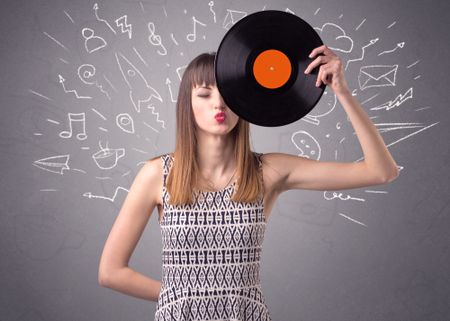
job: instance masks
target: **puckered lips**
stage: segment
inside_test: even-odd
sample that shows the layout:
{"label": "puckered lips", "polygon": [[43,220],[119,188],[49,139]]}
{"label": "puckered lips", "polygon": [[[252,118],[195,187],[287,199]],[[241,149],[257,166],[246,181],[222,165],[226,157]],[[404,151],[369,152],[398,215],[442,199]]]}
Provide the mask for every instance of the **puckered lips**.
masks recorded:
{"label": "puckered lips", "polygon": [[226,118],[226,114],[224,112],[220,112],[215,115],[215,119],[219,122],[223,122]]}

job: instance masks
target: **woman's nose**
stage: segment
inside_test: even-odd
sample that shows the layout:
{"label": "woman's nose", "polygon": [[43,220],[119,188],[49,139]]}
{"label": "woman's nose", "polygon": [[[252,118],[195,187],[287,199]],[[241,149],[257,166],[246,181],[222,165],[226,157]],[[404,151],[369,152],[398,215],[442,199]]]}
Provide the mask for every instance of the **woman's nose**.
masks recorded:
{"label": "woman's nose", "polygon": [[217,95],[214,101],[214,104],[215,108],[218,108],[222,109],[226,107],[226,105],[223,99],[220,95]]}

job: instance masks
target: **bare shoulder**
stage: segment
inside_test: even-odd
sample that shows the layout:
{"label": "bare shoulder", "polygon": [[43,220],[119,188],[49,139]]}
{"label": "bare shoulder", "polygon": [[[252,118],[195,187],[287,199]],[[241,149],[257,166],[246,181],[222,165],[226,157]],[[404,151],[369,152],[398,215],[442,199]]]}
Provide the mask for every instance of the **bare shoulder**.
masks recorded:
{"label": "bare shoulder", "polygon": [[151,192],[151,196],[154,201],[158,206],[162,206],[162,191],[163,187],[164,167],[164,162],[163,157],[166,156],[171,155],[171,152],[166,154],[162,154],[154,157],[146,162],[142,169],[145,173],[143,175],[147,176],[148,181],[151,186],[150,188]]}
{"label": "bare shoulder", "polygon": [[281,188],[281,184],[284,176],[283,165],[286,160],[286,155],[289,156],[291,155],[275,152],[268,153],[264,153],[261,157],[263,172],[263,176],[266,190],[278,190]]}

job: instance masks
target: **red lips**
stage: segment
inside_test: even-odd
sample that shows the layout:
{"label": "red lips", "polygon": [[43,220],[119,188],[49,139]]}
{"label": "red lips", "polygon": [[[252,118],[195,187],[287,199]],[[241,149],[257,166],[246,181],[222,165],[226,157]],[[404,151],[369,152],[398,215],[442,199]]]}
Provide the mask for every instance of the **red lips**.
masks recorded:
{"label": "red lips", "polygon": [[223,122],[225,120],[226,116],[227,115],[223,112],[219,112],[221,113],[217,113],[215,116],[215,119],[220,122]]}

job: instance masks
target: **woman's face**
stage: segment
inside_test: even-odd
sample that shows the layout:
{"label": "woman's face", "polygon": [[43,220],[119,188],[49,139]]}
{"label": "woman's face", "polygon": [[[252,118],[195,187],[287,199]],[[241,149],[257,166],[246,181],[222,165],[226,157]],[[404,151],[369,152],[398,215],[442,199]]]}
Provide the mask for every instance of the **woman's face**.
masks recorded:
{"label": "woman's face", "polygon": [[[197,126],[199,130],[213,134],[222,135],[228,134],[236,125],[239,119],[239,118],[224,102],[218,90],[217,86],[196,85],[192,90],[192,96],[191,94],[193,112]],[[222,112],[226,115],[223,120],[215,117],[218,112]]]}

